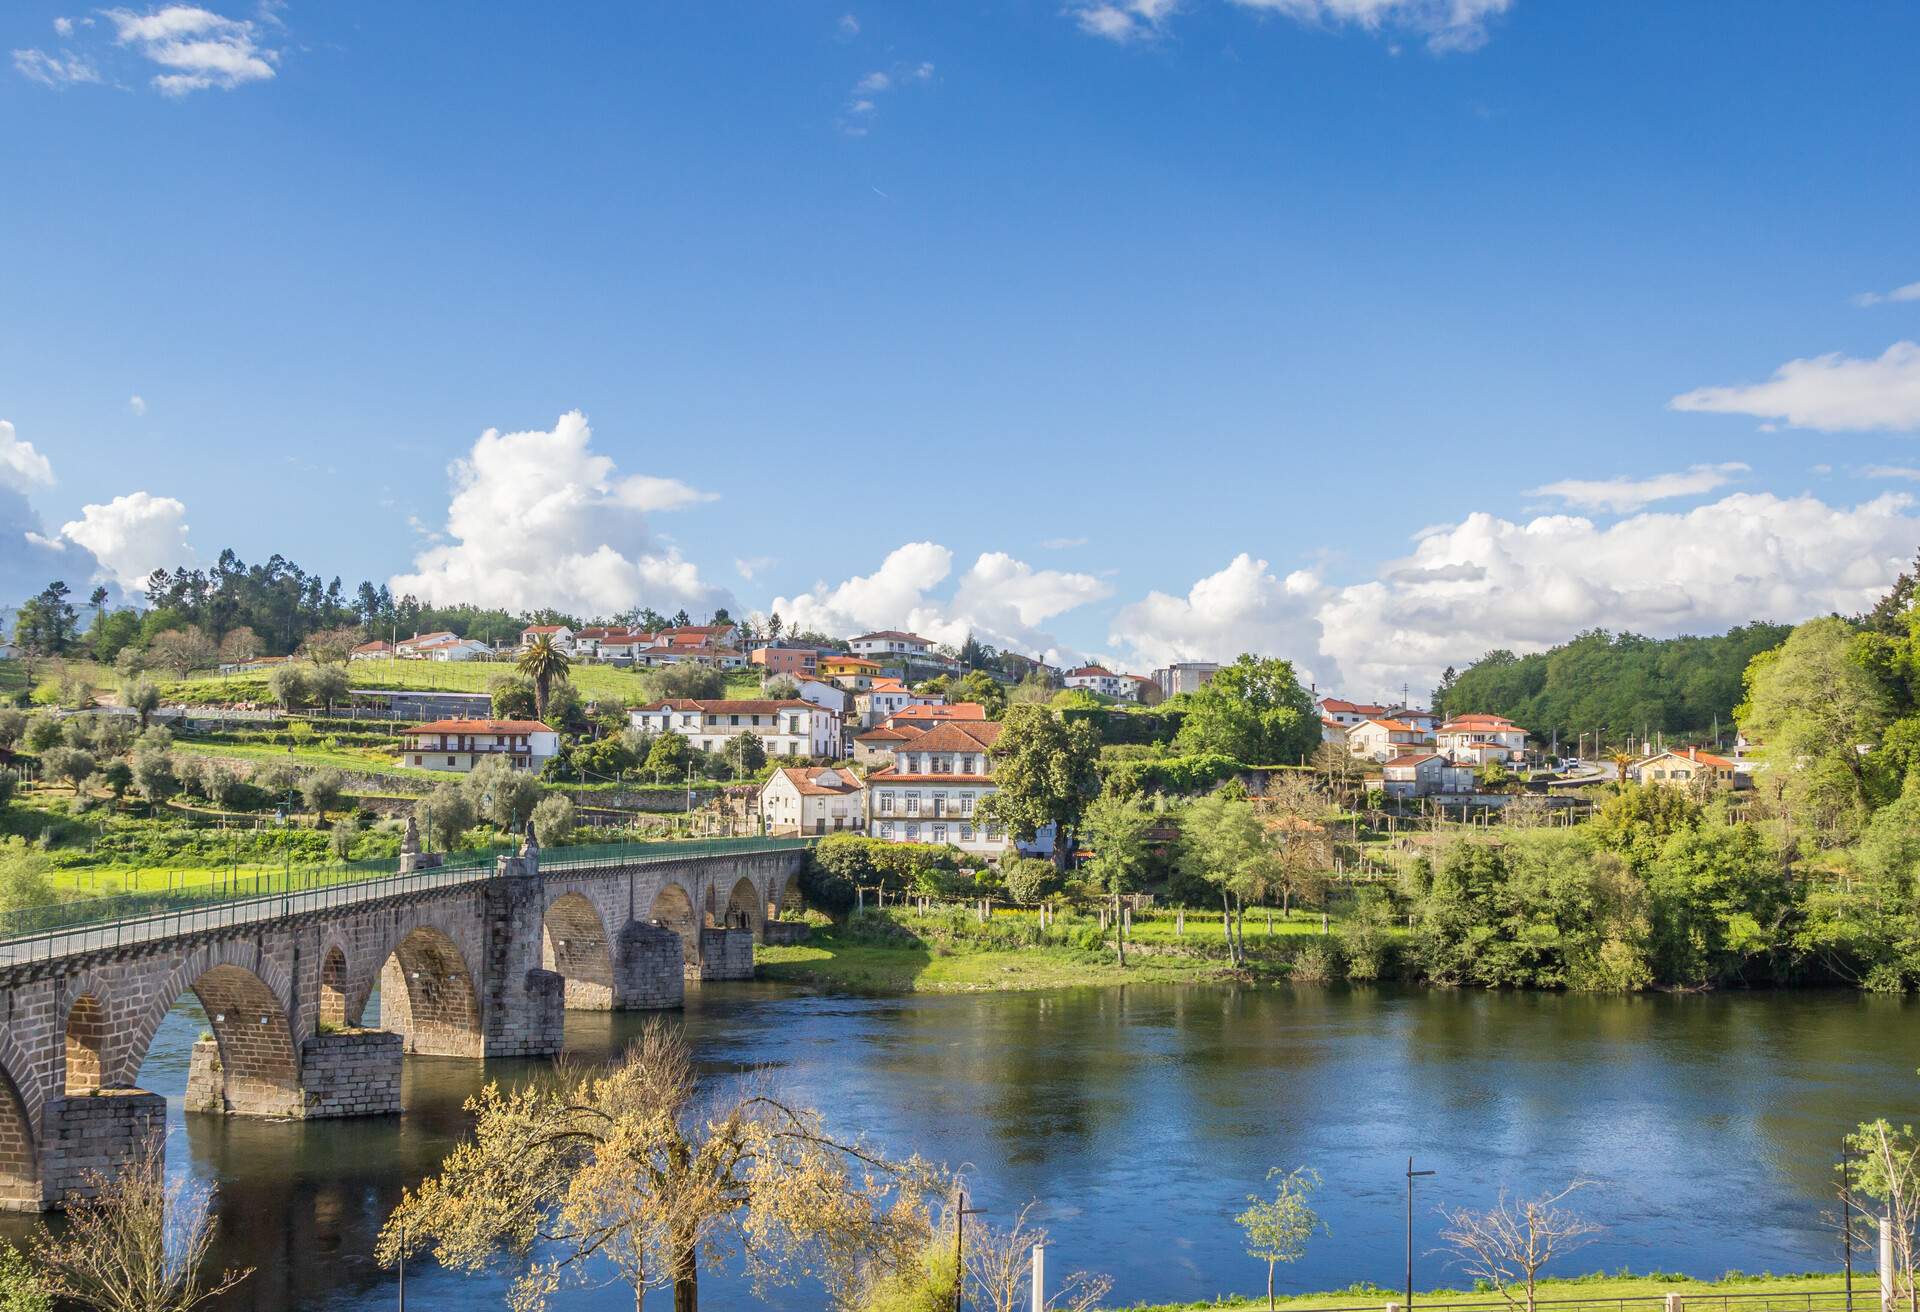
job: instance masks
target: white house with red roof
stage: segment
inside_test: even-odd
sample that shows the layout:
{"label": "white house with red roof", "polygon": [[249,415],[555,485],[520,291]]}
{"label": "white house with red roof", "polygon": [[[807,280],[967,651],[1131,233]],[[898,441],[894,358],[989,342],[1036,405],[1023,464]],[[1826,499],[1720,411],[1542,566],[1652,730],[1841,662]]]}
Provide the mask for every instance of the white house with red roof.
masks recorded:
{"label": "white house with red roof", "polygon": [[671,699],[632,709],[628,714],[633,728],[655,735],[670,731],[687,738],[691,746],[703,751],[722,752],[730,739],[747,732],[756,735],[767,755],[833,760],[842,755],[841,717],[827,709],[804,700],[725,700]]}
{"label": "white house with red roof", "polygon": [[1434,736],[1416,725],[1403,721],[1384,718],[1367,718],[1345,730],[1345,738],[1349,750],[1354,756],[1384,762],[1392,758],[1432,750],[1435,745]]}
{"label": "white house with red roof", "polygon": [[376,639],[356,646],[349,653],[349,661],[361,661],[392,658],[393,650],[388,641]]}
{"label": "white house with red roof", "polygon": [[786,767],[775,771],[759,791],[759,809],[768,835],[820,835],[866,829],[866,782],[849,767]]}
{"label": "white house with red roof", "polygon": [[1083,690],[1121,700],[1138,700],[1140,692],[1136,676],[1118,674],[1100,665],[1094,664],[1079,667],[1066,673],[1063,680],[1066,688]]}
{"label": "white house with red roof", "polygon": [[483,760],[494,758],[504,759],[516,769],[537,770],[559,752],[559,732],[543,722],[535,720],[447,719],[417,725],[402,732],[403,751],[395,764],[426,769],[461,772],[470,771]]}
{"label": "white house with red roof", "polygon": [[1385,718],[1389,708],[1381,704],[1357,703],[1329,695],[1318,699],[1315,705],[1323,719],[1330,720],[1344,727],[1350,727],[1370,718]]}
{"label": "white house with red roof", "polygon": [[521,649],[529,647],[537,639],[543,637],[549,638],[557,649],[571,653],[573,646],[575,634],[571,627],[564,625],[543,625],[527,625],[521,632],[519,642]]}
{"label": "white house with red roof", "polygon": [[1003,728],[997,721],[950,721],[894,745],[892,763],[868,777],[869,834],[884,840],[950,845],[970,853],[997,859],[1011,844],[1004,827],[985,823],[979,813],[981,803],[995,792],[990,754]]}
{"label": "white house with red roof", "polygon": [[1525,753],[1526,731],[1505,717],[1480,712],[1450,717],[1435,733],[1435,749],[1455,763],[1478,766],[1497,761],[1504,764],[1522,759]]}
{"label": "white house with red roof", "polygon": [[449,636],[435,641],[421,644],[413,648],[413,658],[437,662],[462,661],[487,658],[492,655],[492,650],[485,643],[475,639]]}
{"label": "white house with red roof", "polygon": [[417,633],[407,638],[398,639],[394,644],[393,651],[395,656],[402,659],[418,658],[418,649],[422,646],[453,639],[459,636],[449,631],[442,630],[423,634]]}
{"label": "white house with red roof", "polygon": [[854,654],[864,657],[883,660],[888,657],[931,654],[934,645],[932,641],[913,633],[897,631],[877,631],[849,639],[849,646]]}

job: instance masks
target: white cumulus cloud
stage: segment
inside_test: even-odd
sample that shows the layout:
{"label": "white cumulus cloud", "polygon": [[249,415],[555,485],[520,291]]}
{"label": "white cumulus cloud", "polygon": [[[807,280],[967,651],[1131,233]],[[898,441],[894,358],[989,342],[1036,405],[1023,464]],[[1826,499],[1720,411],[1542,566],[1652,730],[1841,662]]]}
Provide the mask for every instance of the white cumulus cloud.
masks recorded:
{"label": "white cumulus cloud", "polygon": [[1876,359],[1858,359],[1834,353],[1786,362],[1765,383],[1699,388],[1674,397],[1668,405],[1678,411],[1741,414],[1771,420],[1783,420],[1796,427],[1830,430],[1911,430],[1920,426],[1920,346],[1909,340],[1895,343]]}
{"label": "white cumulus cloud", "polygon": [[1350,24],[1371,32],[1403,32],[1422,37],[1435,52],[1475,50],[1486,42],[1488,21],[1510,10],[1512,0],[1232,0],[1241,7],[1280,13],[1297,21],[1329,25]]}
{"label": "white cumulus cloud", "polygon": [[1277,576],[1266,561],[1242,552],[1220,570],[1196,581],[1183,597],[1156,591],[1121,608],[1111,620],[1109,640],[1133,672],[1142,673],[1174,661],[1203,660],[1229,661],[1244,651],[1293,660],[1304,678],[1325,677],[1315,656],[1319,635],[1314,613],[1325,591],[1317,575],[1304,569]]}
{"label": "white cumulus cloud", "polygon": [[190,565],[196,558],[189,544],[185,505],[179,500],[141,491],[116,497],[106,504],[84,504],[80,519],[63,524],[60,536],[88,549],[111,580],[127,591],[137,591],[154,569]]}
{"label": "white cumulus cloud", "polygon": [[1869,607],[1911,558],[1920,532],[1911,496],[1887,494],[1853,507],[1832,506],[1814,497],[1737,493],[1685,512],[1646,512],[1601,528],[1583,517],[1555,515],[1518,523],[1482,512],[1420,537],[1413,553],[1373,581],[1339,588],[1320,606],[1321,650],[1338,664],[1345,689],[1358,695],[1385,694],[1405,682],[1428,689],[1446,665],[1464,666],[1490,650],[1540,651],[1595,626],[1659,636],[1715,632],[1760,618],[1792,623],[1825,612],[1856,613]]}
{"label": "white cumulus cloud", "polygon": [[1853,303],[1864,308],[1885,303],[1895,303],[1920,301],[1920,281],[1898,287],[1886,292],[1869,292],[1856,295],[1853,299]]}
{"label": "white cumulus cloud", "polygon": [[50,87],[63,88],[70,85],[97,84],[103,81],[98,69],[85,57],[64,49],[56,56],[36,48],[11,50],[12,62],[17,72],[31,80]]}
{"label": "white cumulus cloud", "polygon": [[1082,30],[1111,41],[1125,42],[1156,37],[1163,33],[1167,23],[1178,7],[1176,0],[1095,0],[1073,6],[1071,12]]}
{"label": "white cumulus cloud", "polygon": [[441,541],[416,555],[413,570],[390,579],[392,591],[446,604],[465,602],[517,610],[547,606],[601,616],[642,605],[670,612],[682,606],[702,612],[732,604],[729,594],[702,581],[696,566],[671,547],[651,542],[646,515],[713,499],[675,479],[618,473],[613,460],[592,450],[588,420],[577,410],[560,417],[553,429],[508,433],[489,428],[450,470],[453,492]]}
{"label": "white cumulus cloud", "polygon": [[956,581],[948,597],[931,596],[952,576],[954,553],[937,542],[906,543],[890,552],[873,573],[850,578],[836,585],[821,583],[807,593],[774,599],[770,609],[780,614],[787,628],[841,634],[881,628],[904,628],[940,643],[960,645],[971,632],[985,642],[1051,658],[1063,651],[1043,625],[1067,611],[1111,595],[1111,586],[1089,574],[1035,568],[1003,552],[983,552]]}
{"label": "white cumulus cloud", "polygon": [[29,442],[19,438],[14,423],[0,419],[0,482],[20,490],[33,486],[51,486],[54,480],[50,461]]}
{"label": "white cumulus cloud", "polygon": [[170,4],[141,13],[124,8],[103,11],[114,26],[116,43],[130,48],[167,71],[152,77],[152,85],[167,96],[180,96],[208,88],[230,89],[275,77],[279,51],[259,44],[254,22],[232,19],[196,5]]}
{"label": "white cumulus cloud", "polygon": [[128,406],[131,412],[137,416],[145,416],[148,411],[148,405],[144,398],[137,393],[129,397]]}
{"label": "white cumulus cloud", "polygon": [[1631,512],[1658,501],[1705,494],[1726,485],[1735,475],[1750,472],[1750,466],[1739,462],[1726,462],[1721,464],[1695,465],[1684,471],[1660,474],[1638,479],[1623,476],[1605,480],[1561,480],[1532,489],[1528,495],[1555,496],[1581,509],[1621,513]]}

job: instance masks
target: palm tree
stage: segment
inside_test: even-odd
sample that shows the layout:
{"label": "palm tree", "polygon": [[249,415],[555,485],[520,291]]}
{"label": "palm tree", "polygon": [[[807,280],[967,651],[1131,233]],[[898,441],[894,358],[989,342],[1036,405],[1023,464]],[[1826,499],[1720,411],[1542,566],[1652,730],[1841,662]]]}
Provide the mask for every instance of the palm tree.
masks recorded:
{"label": "palm tree", "polygon": [[1628,771],[1638,758],[1630,752],[1623,750],[1614,750],[1606,759],[1616,767],[1618,789],[1623,792],[1627,789],[1629,782]]}
{"label": "palm tree", "polygon": [[570,658],[566,651],[555,644],[551,634],[542,634],[533,639],[516,663],[517,670],[532,681],[534,687],[536,718],[544,719],[551,685],[554,680],[566,681],[570,666]]}

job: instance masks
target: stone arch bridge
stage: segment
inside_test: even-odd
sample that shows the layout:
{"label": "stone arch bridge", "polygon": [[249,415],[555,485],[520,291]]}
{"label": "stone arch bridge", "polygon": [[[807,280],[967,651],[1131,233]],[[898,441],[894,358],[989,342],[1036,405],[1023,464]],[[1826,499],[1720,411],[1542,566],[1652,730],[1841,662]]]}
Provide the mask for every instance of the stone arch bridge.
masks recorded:
{"label": "stone arch bridge", "polygon": [[404,857],[396,875],[0,942],[0,1210],[43,1210],[84,1189],[94,1173],[110,1173],[164,1124],[165,1099],[134,1087],[150,1043],[175,1001],[191,990],[204,1008],[213,1034],[194,1048],[187,1098],[191,1111],[298,1118],[397,1113],[402,1055],[548,1057],[560,1051],[565,1009],[673,1008],[682,1004],[685,981],[751,978],[753,942],[801,933],[779,910],[795,904],[805,843],[760,839],[719,853],[682,855],[656,848],[569,860],[561,848],[545,859],[531,845],[489,867],[411,869],[420,858]]}

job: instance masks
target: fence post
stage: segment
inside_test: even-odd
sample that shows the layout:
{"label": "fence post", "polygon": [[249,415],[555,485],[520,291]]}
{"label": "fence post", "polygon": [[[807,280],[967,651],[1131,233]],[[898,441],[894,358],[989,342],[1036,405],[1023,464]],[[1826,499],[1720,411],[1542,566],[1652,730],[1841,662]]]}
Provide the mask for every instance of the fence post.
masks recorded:
{"label": "fence post", "polygon": [[1665,1303],[1664,1312],[1683,1312],[1683,1296],[1677,1293],[1670,1292],[1665,1295]]}
{"label": "fence post", "polygon": [[1035,1244],[1032,1249],[1031,1284],[1031,1312],[1046,1312],[1044,1265],[1045,1247],[1041,1244]]}
{"label": "fence post", "polygon": [[1894,1236],[1891,1218],[1883,1215],[1879,1221],[1878,1265],[1880,1306],[1883,1312],[1892,1312],[1895,1305],[1894,1278]]}

